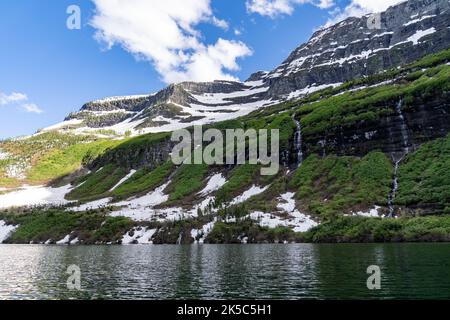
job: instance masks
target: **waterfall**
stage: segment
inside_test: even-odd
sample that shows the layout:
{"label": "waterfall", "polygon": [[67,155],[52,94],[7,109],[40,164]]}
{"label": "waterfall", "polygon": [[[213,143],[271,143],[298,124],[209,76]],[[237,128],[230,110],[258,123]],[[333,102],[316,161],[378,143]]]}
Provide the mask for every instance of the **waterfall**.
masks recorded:
{"label": "waterfall", "polygon": [[394,173],[392,187],[388,197],[389,217],[393,217],[395,209],[394,204],[398,189],[398,172],[400,164],[406,155],[411,151],[410,148],[411,144],[408,132],[408,128],[401,108],[403,103],[403,99],[400,99],[395,108],[398,118],[400,121],[400,130],[402,142],[402,148],[403,150],[399,153],[394,153],[391,155],[394,163]]}
{"label": "waterfall", "polygon": [[398,188],[398,171],[400,162],[403,160],[403,157],[399,158],[401,159],[395,160],[394,158],[395,163],[394,172],[394,177],[391,191],[388,197],[388,199],[389,217],[393,217],[395,208],[394,207],[394,203],[396,196]]}
{"label": "waterfall", "polygon": [[296,120],[294,116],[292,118],[296,125],[296,128],[294,136],[294,150],[297,156],[297,167],[300,167],[303,161],[302,141],[301,124],[298,120]]}
{"label": "waterfall", "polygon": [[181,231],[176,242],[177,245],[180,245],[182,240],[183,233]]}
{"label": "waterfall", "polygon": [[404,154],[405,154],[409,153],[410,141],[408,132],[408,128],[402,111],[401,108],[403,103],[403,99],[400,99],[395,108],[397,115],[400,121],[400,129],[402,141],[402,145]]}

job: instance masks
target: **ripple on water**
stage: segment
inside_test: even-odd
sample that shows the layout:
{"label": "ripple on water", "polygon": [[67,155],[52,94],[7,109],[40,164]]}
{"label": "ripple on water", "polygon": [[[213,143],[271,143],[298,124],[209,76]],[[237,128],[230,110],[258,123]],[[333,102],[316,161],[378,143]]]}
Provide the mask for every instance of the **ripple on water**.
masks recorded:
{"label": "ripple on water", "polygon": [[[210,299],[254,298],[265,299],[341,299],[432,298],[450,298],[450,244],[369,244],[323,245],[299,244],[295,245],[236,245],[152,246],[76,246],[0,245],[0,299],[56,299],[60,298],[111,299],[158,299],[177,298]],[[366,270],[369,265],[379,265],[382,273],[382,290],[371,291],[366,288],[367,275]],[[80,266],[82,291],[67,290],[67,267],[73,264]]]}

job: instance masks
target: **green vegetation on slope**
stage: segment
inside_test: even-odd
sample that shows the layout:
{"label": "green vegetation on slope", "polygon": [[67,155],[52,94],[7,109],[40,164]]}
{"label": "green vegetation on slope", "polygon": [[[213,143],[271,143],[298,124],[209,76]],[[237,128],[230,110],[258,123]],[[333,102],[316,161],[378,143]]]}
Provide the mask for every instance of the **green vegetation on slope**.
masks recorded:
{"label": "green vegetation on slope", "polygon": [[311,242],[398,242],[405,241],[409,242],[422,241],[450,241],[450,217],[427,216],[429,217],[406,218],[394,219],[364,218],[365,217],[339,217],[315,227],[303,235],[304,241]]}
{"label": "green vegetation on slope", "polygon": [[366,243],[377,242],[450,242],[450,216],[429,216],[412,218],[389,219],[358,217],[337,217],[303,233],[294,233],[292,229],[281,227],[270,229],[261,227],[254,221],[247,219],[241,219],[236,223],[217,222],[204,242],[210,243],[240,243],[243,237],[248,238],[248,243],[269,243],[286,241],[290,242],[311,243],[343,243],[362,242]]}
{"label": "green vegetation on slope", "polygon": [[126,176],[128,172],[124,168],[113,166],[115,165],[110,164],[85,177],[81,185],[74,189],[65,197],[69,200],[77,200],[88,201],[101,198],[107,196],[110,189],[114,187],[122,178]]}
{"label": "green vegetation on slope", "polygon": [[111,192],[115,200],[119,200],[128,198],[132,196],[140,195],[144,193],[149,192],[158,187],[166,180],[173,171],[175,167],[173,163],[170,160],[163,164],[159,166],[154,169],[144,168],[138,171],[125,182],[119,186]]}
{"label": "green vegetation on slope", "polygon": [[405,206],[414,205],[440,205],[445,213],[450,213],[450,134],[447,137],[430,142],[423,145],[415,152],[407,157],[401,164],[399,171],[399,187],[396,200],[396,204]]}
{"label": "green vegetation on slope", "polygon": [[413,81],[419,79],[425,72],[423,69],[431,68],[448,63],[450,60],[450,48],[440,52],[426,56],[414,63],[398,68],[393,68],[380,73],[346,82],[336,88],[330,87],[320,90],[300,99],[293,101],[286,102],[257,110],[242,118],[243,119],[258,118],[278,114],[284,111],[290,111],[292,114],[292,110],[305,105],[312,104],[321,100],[327,100],[332,107],[332,101],[327,99],[340,94],[342,94],[351,89],[359,88],[363,86],[369,86],[378,84],[385,81],[392,81],[398,79],[404,78],[409,81]]}
{"label": "green vegetation on slope", "polygon": [[41,243],[50,240],[54,243],[62,239],[70,233],[72,239],[77,237],[87,244],[101,242],[101,243],[114,242],[120,239],[134,224],[130,219],[123,217],[109,217],[104,214],[95,212],[77,213],[70,213],[56,209],[52,209],[44,211],[34,208],[31,212],[18,214],[10,213],[0,213],[0,219],[7,221],[10,224],[19,225],[17,229],[8,240],[9,243],[20,243],[27,244],[31,242],[36,243]]}
{"label": "green vegetation on slope", "polygon": [[369,209],[375,205],[385,205],[392,185],[393,166],[389,159],[382,152],[372,152],[362,158],[330,156],[321,158],[314,154],[308,157],[294,175],[289,183],[289,187],[297,191],[296,195],[305,211],[325,218],[345,212]]}
{"label": "green vegetation on slope", "polygon": [[48,181],[69,174],[79,168],[82,164],[83,160],[96,158],[106,150],[116,145],[118,143],[113,140],[101,140],[89,143],[81,143],[74,145],[72,145],[67,148],[53,151],[41,158],[31,169],[28,174],[28,178],[31,182],[40,183],[38,182]]}
{"label": "green vegetation on slope", "polygon": [[446,65],[440,65],[424,71],[418,71],[412,82],[397,84],[392,84],[369,88],[354,92],[346,92],[340,95],[333,96],[307,105],[303,105],[295,111],[301,116],[302,131],[304,136],[316,135],[318,134],[326,136],[328,131],[338,130],[343,126],[350,126],[358,122],[363,121],[373,122],[378,120],[381,116],[389,114],[394,112],[393,107],[402,97],[408,104],[416,98],[424,99],[450,90],[450,66]]}
{"label": "green vegetation on slope", "polygon": [[167,187],[164,192],[169,194],[169,202],[180,200],[195,192],[200,190],[204,183],[205,178],[208,171],[208,165],[204,164],[194,164],[190,165],[182,165],[177,171],[171,183]]}
{"label": "green vegetation on slope", "polygon": [[[6,186],[17,185],[25,183],[30,183],[34,184],[47,182],[65,175],[79,168],[83,162],[97,157],[108,149],[113,147],[119,143],[114,140],[105,140],[99,139],[93,136],[75,135],[61,133],[53,131],[43,133],[23,139],[11,139],[0,142],[0,149],[8,153],[9,157],[4,160],[0,160],[0,186]],[[16,177],[8,177],[7,172],[10,167],[19,168],[27,178],[22,181],[18,181]]]}
{"label": "green vegetation on slope", "polygon": [[230,173],[226,183],[217,191],[216,196],[216,203],[222,203],[231,201],[233,198],[241,193],[249,186],[252,184],[260,169],[261,168],[257,165],[244,164],[236,167]]}

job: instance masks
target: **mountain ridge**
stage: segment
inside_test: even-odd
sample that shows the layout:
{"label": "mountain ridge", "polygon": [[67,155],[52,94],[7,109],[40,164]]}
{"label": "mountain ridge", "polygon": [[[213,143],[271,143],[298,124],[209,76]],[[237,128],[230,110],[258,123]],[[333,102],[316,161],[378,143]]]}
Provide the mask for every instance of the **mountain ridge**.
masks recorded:
{"label": "mountain ridge", "polygon": [[92,132],[99,128],[111,130],[123,135],[127,132],[133,135],[151,132],[169,131],[174,129],[232,119],[245,115],[259,108],[298,98],[328,87],[334,87],[356,78],[367,77],[388,69],[407,64],[424,56],[445,49],[450,41],[450,30],[448,24],[450,20],[450,3],[446,0],[410,0],[389,8],[378,16],[380,28],[369,28],[368,21],[370,14],[360,18],[350,17],[332,26],[316,31],[308,41],[297,48],[276,68],[269,72],[257,71],[244,82],[221,81],[207,82],[184,82],[170,85],[155,94],[133,97],[114,97],[86,103],[79,111],[69,115],[63,123],[43,130],[71,128],[78,132]]}

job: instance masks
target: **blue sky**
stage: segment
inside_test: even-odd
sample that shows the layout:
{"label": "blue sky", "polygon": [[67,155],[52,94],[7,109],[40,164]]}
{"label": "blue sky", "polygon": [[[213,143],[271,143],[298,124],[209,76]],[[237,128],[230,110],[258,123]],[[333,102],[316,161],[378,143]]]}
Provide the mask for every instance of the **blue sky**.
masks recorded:
{"label": "blue sky", "polygon": [[[167,9],[162,5],[151,18],[136,22],[133,16],[132,1],[127,0],[128,8],[109,8],[110,4],[121,0],[110,1],[106,0],[5,0],[0,2],[0,40],[2,44],[0,52],[0,138],[10,137],[34,133],[37,129],[60,122],[69,112],[78,110],[84,102],[109,96],[143,94],[158,91],[169,82],[179,80],[208,80],[213,74],[245,80],[252,73],[259,70],[271,70],[283,61],[292,50],[309,39],[313,31],[334,17],[340,8],[339,15],[346,11],[353,0],[189,0],[204,4],[198,8],[201,14],[181,8],[172,16],[171,7],[168,15],[159,20],[158,10],[164,15]],[[81,30],[70,30],[66,27],[67,7],[74,4],[81,8]],[[166,3],[173,0],[151,0],[137,11],[151,10],[152,3]],[[180,25],[179,33],[170,34],[168,26],[174,21]],[[272,2],[283,6],[261,7],[256,5]],[[122,22],[122,14],[127,16],[124,25],[117,25],[118,21]],[[188,5],[188,0],[181,2]]]}

